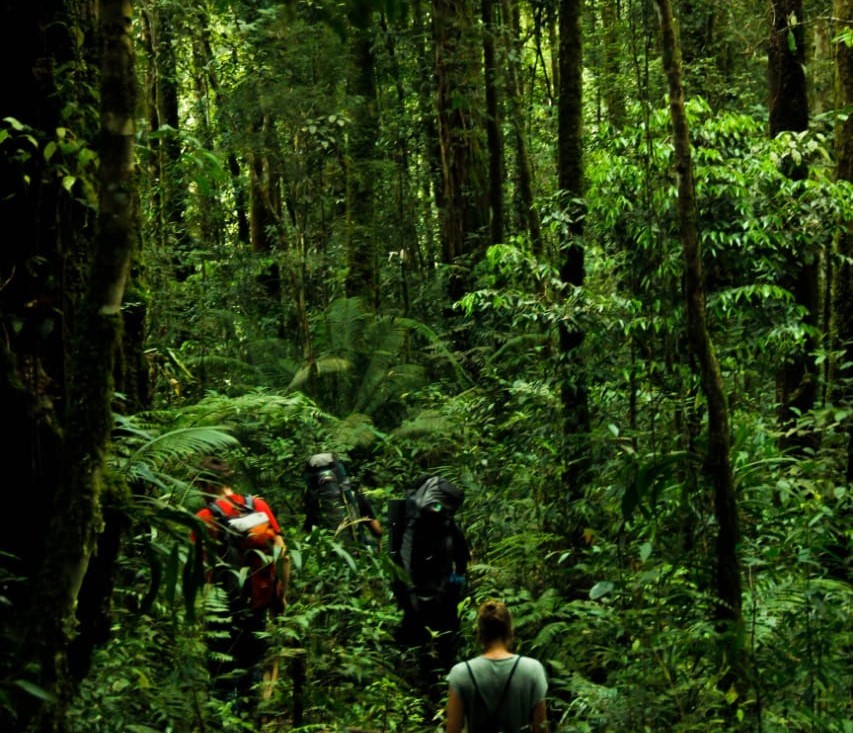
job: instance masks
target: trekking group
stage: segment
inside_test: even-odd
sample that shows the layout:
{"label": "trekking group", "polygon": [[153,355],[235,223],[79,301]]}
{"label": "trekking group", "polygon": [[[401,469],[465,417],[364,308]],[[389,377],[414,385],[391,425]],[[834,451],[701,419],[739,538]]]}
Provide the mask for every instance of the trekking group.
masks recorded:
{"label": "trekking group", "polygon": [[[421,475],[401,498],[388,502],[388,553],[401,570],[391,588],[403,616],[396,633],[397,644],[414,654],[421,678],[447,684],[446,733],[514,733],[544,733],[546,726],[545,698],[547,683],[544,669],[538,661],[512,653],[513,629],[509,611],[502,602],[490,600],[479,606],[476,631],[484,653],[472,660],[456,663],[460,626],[459,612],[470,554],[466,538],[453,517],[464,501],[464,491],[440,475]],[[215,694],[221,699],[251,706],[255,687],[260,687],[262,699],[268,699],[279,670],[275,664],[264,664],[268,654],[268,619],[285,611],[290,577],[290,561],[278,519],[264,498],[237,492],[235,471],[220,457],[205,457],[195,483],[208,503],[196,512],[200,526],[191,539],[202,543],[207,561],[209,583],[220,590],[225,612],[208,635],[210,673]],[[304,465],[304,532],[330,531],[372,551],[381,551],[385,531],[368,498],[353,483],[342,460],[331,451],[311,455]]]}

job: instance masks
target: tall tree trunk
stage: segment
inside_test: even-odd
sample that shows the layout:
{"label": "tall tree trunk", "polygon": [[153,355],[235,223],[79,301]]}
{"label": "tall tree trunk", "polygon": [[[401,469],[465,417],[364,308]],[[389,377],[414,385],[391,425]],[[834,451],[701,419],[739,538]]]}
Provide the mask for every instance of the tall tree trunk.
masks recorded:
{"label": "tall tree trunk", "polygon": [[691,147],[682,87],[680,53],[669,0],[656,0],[660,12],[664,69],[667,76],[678,182],[678,220],[683,253],[688,342],[694,355],[708,410],[708,442],[705,469],[714,487],[714,505],[717,524],[716,557],[716,587],[717,601],[715,617],[723,639],[722,669],[732,671],[724,676],[727,683],[743,683],[745,663],[739,641],[742,625],[741,573],[737,546],[739,535],[737,508],[732,466],[728,411],[721,372],[707,326],[704,281],[697,217]]}
{"label": "tall tree trunk", "polygon": [[[0,156],[0,218],[6,231],[16,233],[0,247],[0,371],[0,415],[4,428],[4,472],[14,478],[15,490],[33,506],[42,508],[48,518],[52,510],[54,490],[62,475],[60,460],[62,448],[62,410],[66,397],[63,261],[76,237],[84,234],[65,213],[69,203],[57,176],[42,155],[24,155],[29,144],[4,123],[10,134]],[[0,58],[4,72],[3,116],[25,126],[20,133],[34,134],[43,146],[54,139],[63,103],[57,70],[73,60],[72,35],[79,29],[66,12],[63,0],[7,3],[0,5]],[[0,637],[5,652],[0,655],[0,677],[11,684],[4,685],[8,701],[0,707],[0,729],[19,730],[31,718],[39,701],[15,685],[43,682],[39,667],[27,668],[39,656],[30,633],[30,597],[33,580],[42,563],[48,540],[44,533],[35,534],[9,524],[0,535],[0,573],[3,577],[5,602],[0,605]]]}
{"label": "tall tree trunk", "polygon": [[503,241],[504,225],[503,186],[504,171],[503,144],[498,100],[496,56],[495,44],[496,26],[494,15],[494,0],[481,0],[481,13],[484,27],[483,40],[483,52],[485,77],[486,125],[489,159],[489,197],[491,218],[490,223],[490,243],[494,244]]}
{"label": "tall tree trunk", "polygon": [[[582,288],[585,280],[585,254],[582,242],[585,208],[583,201],[584,191],[582,145],[582,26],[583,0],[561,0],[559,7],[559,78],[560,82],[558,104],[558,184],[570,222],[567,242],[562,243],[559,270],[562,282],[573,290]],[[568,447],[568,467],[565,477],[569,496],[578,496],[588,467],[590,422],[587,390],[581,348],[586,334],[579,325],[561,322],[559,326],[561,361],[561,397],[564,416],[564,433]]]}
{"label": "tall tree trunk", "polygon": [[[273,134],[274,124],[270,115],[264,115],[254,123],[254,145],[247,154],[250,190],[249,228],[252,253],[266,259],[273,252],[279,239],[282,213],[280,175],[274,156],[270,154],[274,144]],[[260,270],[257,279],[258,284],[270,303],[278,305],[282,294],[281,275],[278,262],[273,259]],[[283,335],[284,325],[279,321],[279,330]]]}
{"label": "tall tree trunk", "polygon": [[771,138],[785,131],[803,131],[808,128],[809,118],[805,70],[805,27],[803,23],[802,0],[771,0],[772,14],[770,31],[768,72],[769,80],[769,120]]}
{"label": "tall tree trunk", "polygon": [[[10,729],[56,732],[68,731],[67,707],[75,692],[69,669],[69,643],[75,631],[75,608],[84,625],[94,617],[85,612],[105,596],[80,598],[80,591],[102,522],[104,456],[111,428],[113,362],[122,326],[121,306],[135,240],[136,205],[134,161],[136,94],[131,27],[132,6],[129,0],[100,0],[99,11],[101,127],[99,136],[99,211],[93,246],[87,252],[88,271],[80,272],[81,291],[63,302],[63,381],[51,387],[48,372],[28,356],[25,342],[14,342],[15,354],[4,344],[0,361],[4,369],[4,404],[24,409],[16,428],[26,439],[22,441],[21,472],[17,474],[20,489],[31,482],[37,487],[27,499],[38,503],[44,514],[43,548],[19,546],[20,565],[28,574],[14,627],[18,640],[3,678],[31,682],[51,696],[42,700],[25,696],[17,707],[18,719]],[[36,14],[18,18],[52,34],[34,47],[48,52],[65,42],[53,35],[61,28],[91,38],[91,30],[64,16],[57,4],[47,16],[44,2]],[[72,209],[67,200],[62,207],[44,191],[33,208],[40,218],[65,229],[60,239],[55,230],[50,237],[68,247],[92,232],[71,219],[63,223],[63,213]],[[55,91],[43,86],[30,91],[36,109],[51,109]],[[37,381],[8,380],[16,360],[18,365],[35,364]],[[58,259],[52,277],[61,283],[72,274]],[[41,69],[49,76],[56,58],[43,57]],[[51,135],[55,129],[47,114],[37,121]],[[81,3],[77,9],[86,14],[91,8]],[[44,93],[47,107],[37,98]]]}
{"label": "tall tree trunk", "polygon": [[374,215],[374,189],[376,144],[379,128],[374,50],[374,25],[369,13],[367,17],[351,19],[350,36],[350,68],[349,91],[353,104],[347,175],[347,257],[348,271],[346,285],[347,296],[360,296],[371,309],[377,310],[380,304],[379,267]]}
{"label": "tall tree trunk", "polygon": [[[199,75],[198,86],[210,90],[216,100],[214,107],[223,109],[227,116],[226,123],[230,127],[234,137],[239,138],[237,125],[232,118],[230,108],[220,99],[220,86],[213,53],[210,46],[209,16],[199,7],[196,17],[200,28],[194,49],[199,58],[197,71]],[[232,182],[238,242],[249,243],[251,239],[246,192],[245,188],[241,181],[241,169],[236,155],[231,148],[227,153],[227,165]]]}
{"label": "tall tree trunk", "polygon": [[621,129],[626,115],[625,98],[620,76],[620,48],[619,27],[620,21],[618,0],[605,0],[601,4],[601,17],[603,36],[603,69],[602,80],[603,94],[609,124],[616,130]]}
{"label": "tall tree trunk", "polygon": [[[776,374],[778,414],[781,429],[780,448],[799,454],[812,453],[818,444],[818,433],[796,429],[797,417],[806,413],[813,407],[817,394],[818,371],[813,354],[816,344],[812,332],[818,325],[820,308],[818,279],[819,257],[816,251],[791,251],[780,283],[793,294],[795,302],[804,308],[807,334],[796,352],[788,355]],[[803,20],[802,0],[772,0],[772,21],[770,31],[768,67],[769,77],[769,117],[771,138],[783,132],[800,132],[808,129],[809,119],[805,69],[805,27]],[[805,163],[795,164],[786,157],[786,175],[795,180],[803,180],[809,171]]]}
{"label": "tall tree trunk", "polygon": [[[837,244],[833,302],[834,340],[833,347],[841,353],[837,380],[841,387],[838,401],[853,407],[853,221],[844,221]],[[836,109],[850,109],[853,105],[853,47],[839,40],[836,51],[837,66],[836,85],[837,92]],[[853,182],[853,115],[849,115],[836,123],[837,179]],[[846,30],[853,15],[853,0],[835,0],[834,16],[838,22],[847,22]],[[853,482],[853,419],[848,419],[848,444],[846,478],[848,482]],[[849,546],[846,552],[849,556]]]}
{"label": "tall tree trunk", "polygon": [[534,206],[532,165],[530,159],[523,108],[520,59],[522,58],[518,24],[509,0],[501,0],[504,30],[507,83],[507,99],[511,125],[515,141],[516,173],[518,179],[516,183],[516,195],[519,226],[528,231],[533,251],[541,255],[541,230],[538,212]]}
{"label": "tall tree trunk", "polygon": [[164,228],[167,250],[172,256],[175,273],[179,280],[184,280],[192,274],[193,266],[189,259],[190,243],[184,219],[185,200],[181,162],[180,120],[178,70],[176,47],[181,15],[177,5],[155,4],[151,10],[153,21],[153,45],[155,69],[157,128],[151,131],[160,133],[158,137],[158,185],[162,207],[161,218]]}
{"label": "tall tree trunk", "polygon": [[[395,207],[397,218],[394,226],[396,236],[392,247],[397,257],[400,272],[402,311],[404,316],[409,316],[410,302],[408,288],[408,271],[418,247],[418,232],[415,207],[416,203],[411,191],[412,172],[411,168],[410,141],[405,127],[399,126],[396,133],[395,146]],[[395,37],[383,15],[381,24],[381,28],[386,40],[385,44],[390,60],[397,100],[397,114],[404,120],[407,98],[396,47]]]}
{"label": "tall tree trunk", "polygon": [[452,266],[449,288],[450,299],[457,300],[469,289],[470,269],[482,256],[488,219],[488,179],[483,132],[482,70],[479,58],[479,46],[471,0],[432,0],[432,24],[435,47],[435,70],[437,89],[437,108],[443,177],[444,209],[442,213],[442,234],[443,262]]}
{"label": "tall tree trunk", "polygon": [[423,218],[427,223],[425,227],[425,257],[419,263],[421,269],[431,269],[440,259],[437,253],[433,233],[433,223],[434,217],[431,201],[440,215],[445,210],[445,199],[440,147],[435,105],[435,88],[432,82],[434,72],[433,51],[427,49],[427,40],[430,34],[425,27],[423,3],[419,0],[413,0],[412,17],[415,49],[421,81],[417,89],[419,124],[423,140],[424,154],[423,195],[421,196],[424,206]]}

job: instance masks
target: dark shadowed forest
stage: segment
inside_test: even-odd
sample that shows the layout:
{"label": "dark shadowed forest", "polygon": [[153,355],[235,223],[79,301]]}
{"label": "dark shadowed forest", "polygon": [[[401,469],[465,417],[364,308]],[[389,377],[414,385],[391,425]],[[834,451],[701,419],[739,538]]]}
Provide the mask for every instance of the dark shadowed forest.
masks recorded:
{"label": "dark shadowed forest", "polygon": [[[6,513],[0,548],[0,727],[15,733],[431,732],[444,730],[447,663],[476,656],[475,615],[483,599],[501,599],[513,613],[516,651],[541,661],[547,674],[547,716],[552,733],[853,733],[853,593],[850,558],[853,473],[853,0],[10,0],[0,3],[0,415]],[[277,517],[291,570],[285,605],[261,629],[270,674],[248,708],[219,690],[209,652],[231,611],[210,581],[212,546],[202,531],[204,460],[226,458],[235,491],[263,498]],[[451,613],[462,629],[451,656],[423,676],[438,631],[420,648],[400,644],[400,586],[408,577],[394,556],[391,508],[425,475],[441,476],[465,495],[453,518],[471,550]],[[334,452],[386,531],[366,544],[306,521],[305,461],[323,452]]]}

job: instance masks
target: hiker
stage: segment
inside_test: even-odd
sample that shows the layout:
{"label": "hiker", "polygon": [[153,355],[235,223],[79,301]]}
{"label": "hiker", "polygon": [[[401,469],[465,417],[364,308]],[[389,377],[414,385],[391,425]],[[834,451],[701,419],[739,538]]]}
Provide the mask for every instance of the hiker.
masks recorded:
{"label": "hiker", "polygon": [[210,670],[215,689],[225,697],[234,698],[239,706],[248,699],[252,686],[264,676],[275,676],[278,668],[262,669],[268,645],[263,637],[269,618],[284,612],[290,572],[290,563],[278,521],[268,504],[262,498],[236,493],[231,485],[235,473],[226,461],[217,457],[206,457],[201,461],[202,473],[195,481],[210,503],[195,513],[207,526],[208,533],[216,548],[216,555],[208,564],[213,566],[207,579],[223,591],[227,602],[229,618],[227,625],[212,623],[215,627],[209,636]]}
{"label": "hiker", "polygon": [[401,577],[395,581],[392,590],[403,615],[396,639],[401,646],[418,649],[422,682],[429,689],[441,680],[455,660],[459,627],[458,605],[462,598],[466,573],[470,555],[467,540],[453,517],[464,500],[464,492],[448,480],[438,475],[426,475],[418,478],[404,499],[392,500],[389,504],[391,557],[401,568]]}
{"label": "hiker", "polygon": [[305,520],[303,528],[307,532],[317,527],[336,532],[342,532],[364,545],[380,544],[384,529],[375,514],[369,499],[353,486],[343,463],[335,453],[325,452],[312,455],[305,463]]}
{"label": "hiker", "polygon": [[510,612],[501,601],[489,600],[479,606],[477,620],[477,637],[483,649],[482,655],[454,665],[448,676],[448,695],[446,713],[446,733],[461,733],[464,724],[468,733],[518,733],[528,730],[532,733],[544,733],[547,729],[547,711],[546,707],[547,679],[542,663],[534,659],[512,653],[513,629]]}

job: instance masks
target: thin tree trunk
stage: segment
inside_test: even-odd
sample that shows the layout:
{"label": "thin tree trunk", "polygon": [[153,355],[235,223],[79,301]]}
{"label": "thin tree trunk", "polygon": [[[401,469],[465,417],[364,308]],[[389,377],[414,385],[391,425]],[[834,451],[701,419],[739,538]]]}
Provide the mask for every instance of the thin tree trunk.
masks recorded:
{"label": "thin tree trunk", "polygon": [[739,537],[737,506],[732,467],[728,411],[720,368],[707,327],[704,283],[694,186],[694,170],[682,87],[680,54],[669,0],[656,0],[660,11],[664,70],[667,76],[678,182],[678,222],[684,257],[684,274],[688,341],[695,358],[708,410],[708,443],[705,469],[715,489],[714,504],[717,529],[715,578],[717,599],[715,618],[719,624],[723,641],[722,668],[732,672],[723,676],[727,682],[743,682],[745,665],[738,639],[742,628],[741,573],[737,545]]}
{"label": "thin tree trunk", "polygon": [[176,50],[180,14],[176,6],[160,4],[155,6],[152,12],[154,20],[153,44],[156,73],[157,127],[155,131],[161,134],[157,144],[159,155],[158,183],[161,190],[162,216],[166,245],[173,258],[175,274],[181,281],[192,275],[193,267],[188,258],[191,244],[186,230],[184,218],[185,199],[180,160],[181,156],[179,89]]}
{"label": "thin tree trunk", "polygon": [[516,157],[518,217],[520,226],[529,232],[532,248],[535,253],[541,254],[541,230],[538,212],[534,206],[533,187],[533,176],[526,134],[520,74],[521,45],[518,40],[519,30],[509,0],[502,0],[501,4],[503,16],[507,81],[507,96],[510,113],[510,121],[515,139]]}
{"label": "thin tree trunk", "polygon": [[494,16],[494,0],[481,0],[481,11],[484,29],[483,38],[483,52],[485,79],[486,123],[489,157],[489,199],[491,212],[490,231],[490,243],[494,244],[503,241],[504,223],[503,190],[504,166],[503,157],[504,153],[498,102],[495,42],[496,26]]}
{"label": "thin tree trunk", "polygon": [[621,129],[626,115],[625,98],[620,77],[620,70],[619,9],[617,0],[604,0],[601,5],[601,17],[603,36],[603,73],[602,83],[604,100],[607,111],[607,119],[610,125],[616,130]]}
{"label": "thin tree trunk", "polygon": [[418,87],[418,112],[424,148],[425,172],[423,176],[423,189],[421,198],[424,205],[423,219],[427,222],[425,229],[425,255],[422,262],[418,257],[420,269],[431,269],[440,259],[436,251],[433,233],[433,222],[435,217],[433,213],[432,201],[440,217],[445,208],[445,199],[441,155],[435,105],[435,88],[431,81],[435,66],[429,56],[434,55],[429,51],[427,41],[429,34],[425,27],[423,5],[420,0],[412,0],[413,29],[415,40],[415,49],[422,80]]}
{"label": "thin tree trunk", "polygon": [[[834,346],[841,354],[838,362],[841,366],[836,375],[836,380],[839,385],[837,401],[848,406],[853,405],[853,221],[844,221],[836,247],[836,262],[833,300]],[[836,109],[848,109],[853,107],[853,47],[839,41],[837,45]],[[837,175],[838,180],[853,182],[853,115],[847,115],[844,120],[836,123]],[[847,22],[847,31],[853,15],[853,0],[835,0],[834,16],[838,22]],[[848,444],[846,478],[848,482],[853,482],[853,420],[848,418]],[[849,545],[845,552],[849,557]]]}
{"label": "thin tree trunk", "polygon": [[[561,0],[559,7],[559,76],[560,82],[558,104],[558,183],[570,221],[568,235],[569,241],[564,243],[559,269],[562,282],[572,289],[582,289],[585,279],[585,253],[581,240],[584,226],[582,134],[582,0]],[[561,396],[564,418],[564,433],[568,446],[568,466],[565,479],[569,496],[578,496],[588,467],[590,422],[587,390],[581,348],[586,335],[580,326],[561,321],[559,328],[561,363]]]}
{"label": "thin tree trunk", "polygon": [[353,100],[352,123],[349,144],[347,179],[347,248],[348,271],[346,289],[347,295],[361,297],[369,308],[376,311],[380,305],[378,256],[374,219],[374,162],[379,124],[373,45],[374,25],[370,18],[353,18],[350,29],[350,68],[349,91]]}

